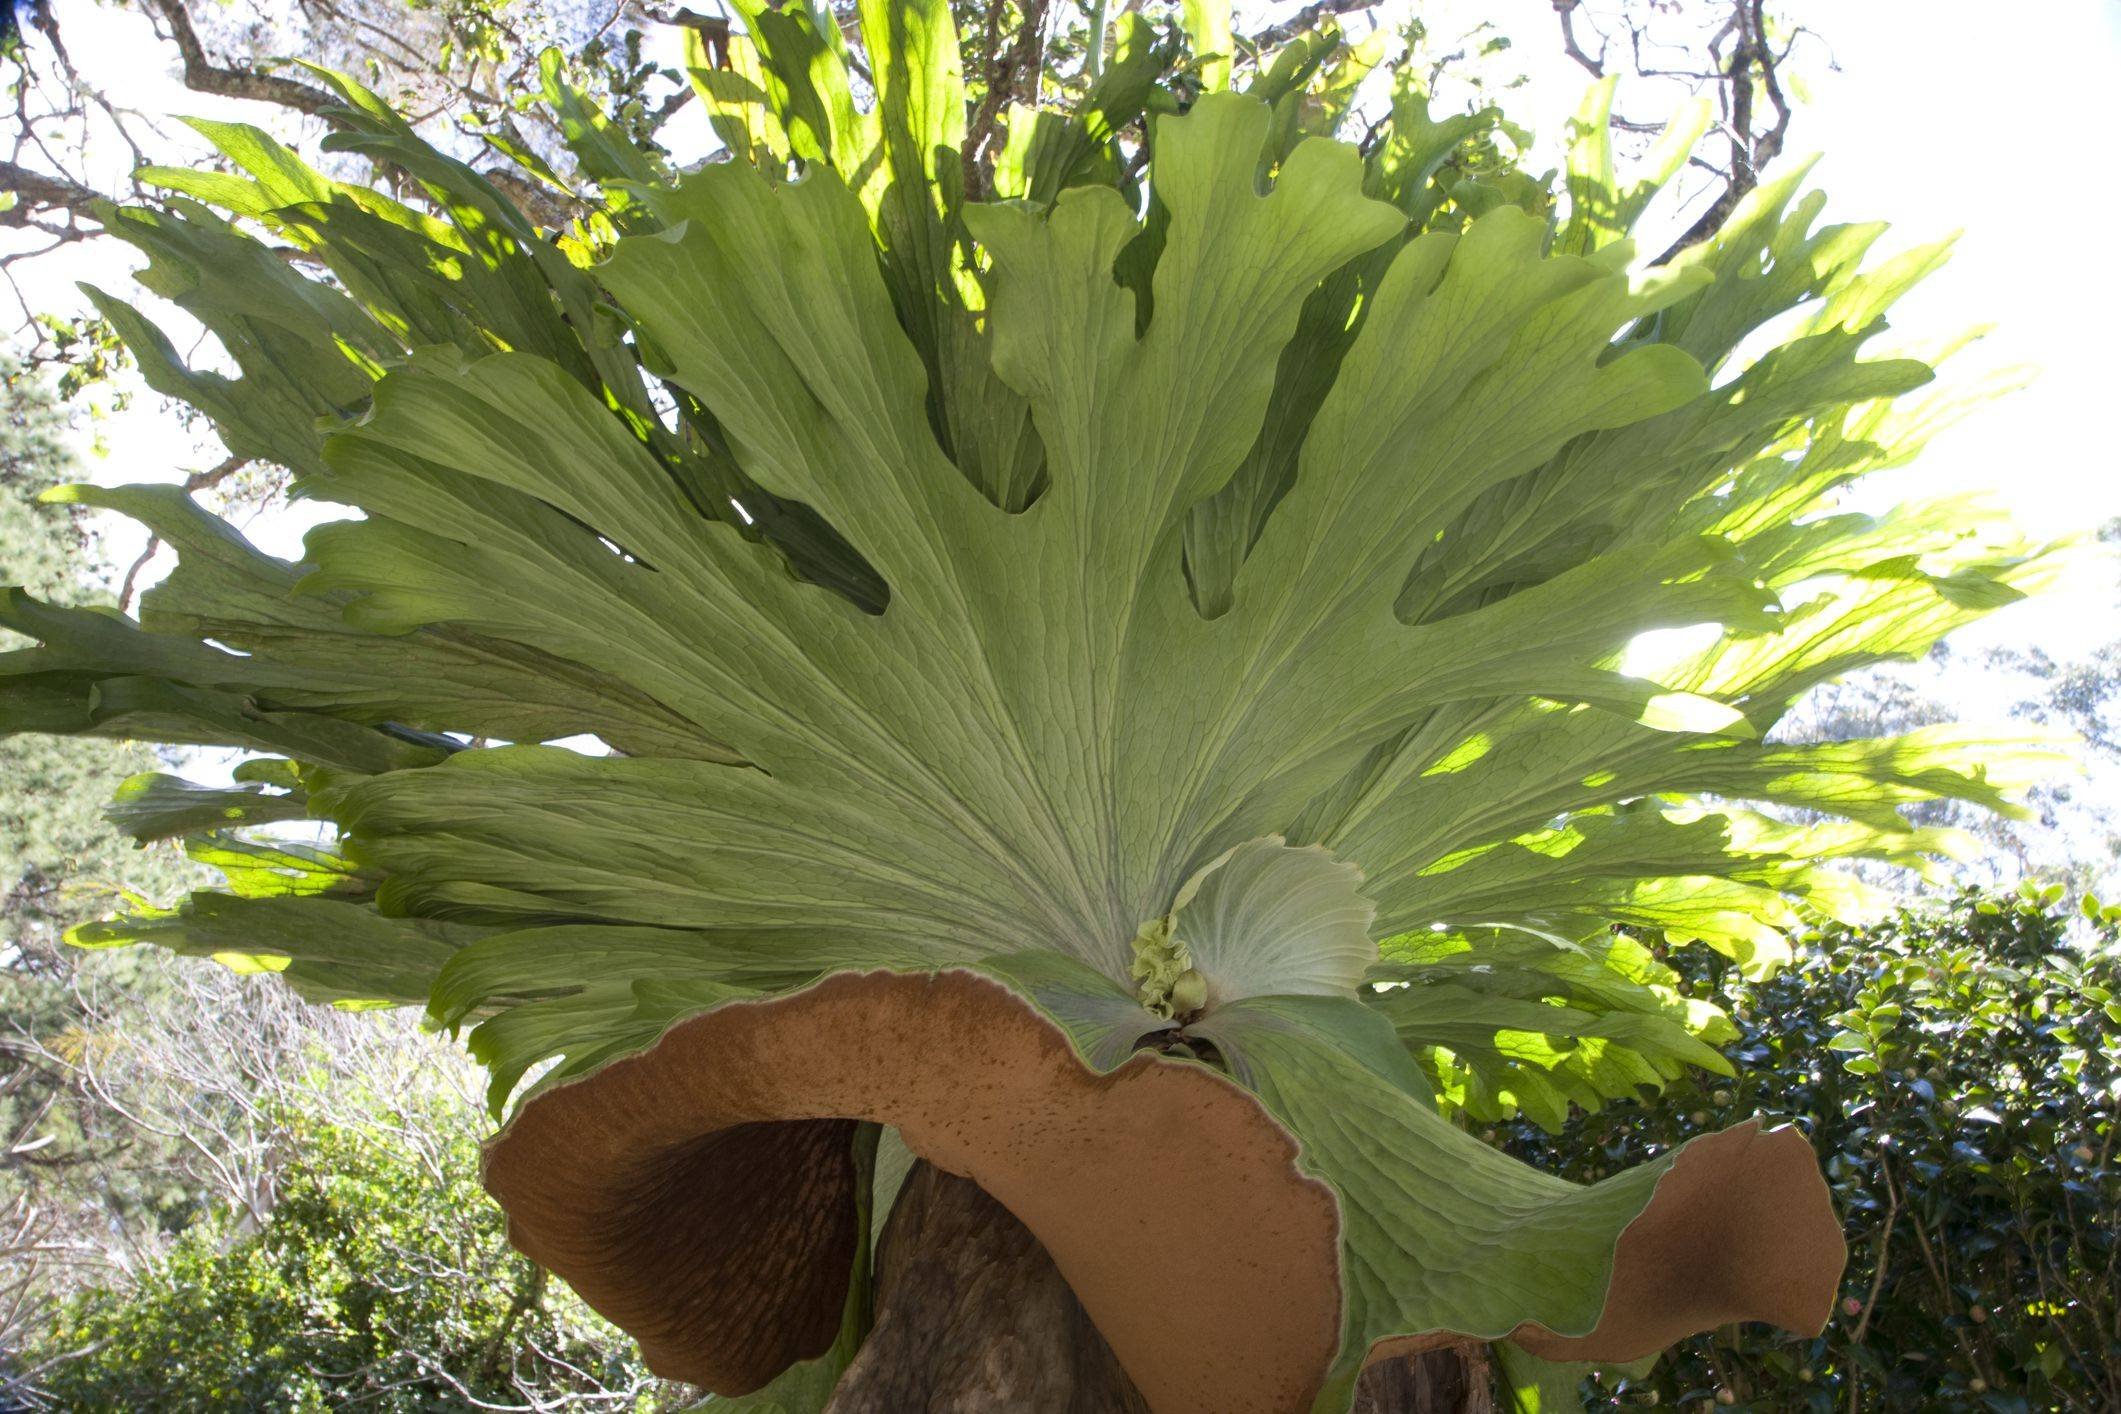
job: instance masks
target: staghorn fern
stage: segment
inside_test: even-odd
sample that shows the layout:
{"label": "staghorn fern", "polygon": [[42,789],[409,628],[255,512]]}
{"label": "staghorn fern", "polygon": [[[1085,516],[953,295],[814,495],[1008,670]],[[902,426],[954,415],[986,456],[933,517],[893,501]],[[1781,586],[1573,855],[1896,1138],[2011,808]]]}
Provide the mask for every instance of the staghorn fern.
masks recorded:
{"label": "staghorn fern", "polygon": [[[202,410],[234,453],[288,466],[298,493],[363,513],[312,532],[300,565],[269,559],[170,487],[68,487],[54,494],[140,519],[180,554],[135,621],[9,595],[0,622],[43,645],[0,658],[0,728],[212,744],[256,753],[220,791],[141,777],[113,809],[140,839],[188,835],[228,888],[77,932],[88,946],[143,941],[277,972],[314,999],[427,1007],[492,1069],[494,1106],[542,1068],[488,1170],[518,1240],[641,1338],[657,1368],[788,1409],[816,1407],[864,1333],[868,1229],[812,1262],[809,1237],[890,1201],[877,1135],[989,1185],[1044,1241],[1156,1408],[1343,1408],[1364,1362],[1431,1332],[1518,1340],[1507,1361],[1629,1358],[1718,1320],[1823,1320],[1840,1240],[1802,1141],[1746,1125],[1586,1190],[1545,1178],[1474,1141],[1449,1116],[1560,1118],[1722,1061],[1729,1025],[1615,924],[1772,971],[1807,913],[1846,918],[1870,901],[1837,860],[1923,864],[1952,841],[1908,825],[1902,806],[1946,796],[2002,807],[2041,750],[1947,728],[1865,743],[1771,743],[1769,729],[1815,683],[1929,645],[2043,577],[2043,556],[1959,503],[1839,513],[1843,487],[1913,456],[1954,404],[1906,400],[1933,376],[1923,360],[1861,357],[1893,299],[1944,258],[1939,246],[1864,265],[1881,227],[1824,225],[1797,172],[1755,191],[1711,241],[1645,270],[1626,235],[1700,132],[1692,116],[1624,183],[1607,152],[1605,88],[1580,122],[1559,214],[1542,185],[1494,159],[1492,112],[1434,120],[1408,80],[1363,150],[1329,140],[1361,71],[1330,33],[1298,40],[1241,95],[1134,15],[1075,112],[1012,112],[987,201],[965,200],[964,99],[947,6],[865,0],[874,107],[854,102],[843,39],[821,10],[749,8],[726,63],[693,74],[731,159],[679,174],[627,142],[546,66],[546,91],[602,201],[567,233],[547,233],[349,80],[331,143],[408,173],[418,205],[323,177],[253,128],[200,122],[237,173],[158,171],[167,204],[106,215],[150,260],[140,280],[214,332],[240,376],[194,371],[136,309],[93,291],[153,386]],[[724,1194],[782,1184],[793,1213],[738,1236],[803,1268],[761,1326],[673,1308],[752,1299],[785,1271],[589,1240],[675,1174]],[[1643,631],[1710,624],[1709,644],[1648,678],[1623,667]],[[694,1142],[766,1118],[796,1138],[715,1169]],[[1125,1199],[1098,1215],[1036,1129],[1066,1113],[1084,1172]],[[1009,1121],[948,1120],[933,1091],[1007,1084]],[[1177,1263],[1212,1294],[1142,1309],[1127,1285]],[[1265,1272],[1290,1290],[1264,1326],[1216,1300]],[[304,814],[336,828],[330,847],[295,846],[254,828]],[[1121,1101],[1138,1094],[1170,1128],[1146,1148]],[[658,1207],[643,1232],[741,1219]],[[722,1079],[772,1055],[771,1079],[735,1098]],[[1242,1201],[1215,1186],[1234,1166],[1259,1178]]]}

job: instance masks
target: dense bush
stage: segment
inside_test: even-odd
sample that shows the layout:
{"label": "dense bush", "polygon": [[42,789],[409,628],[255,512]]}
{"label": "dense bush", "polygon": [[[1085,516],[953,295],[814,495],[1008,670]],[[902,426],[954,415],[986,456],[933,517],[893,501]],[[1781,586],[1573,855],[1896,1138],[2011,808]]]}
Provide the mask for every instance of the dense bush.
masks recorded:
{"label": "dense bush", "polygon": [[1852,1257],[1833,1323],[1819,1339],[1803,1340],[1754,1327],[1698,1338],[1672,1351],[1645,1377],[1619,1386],[1618,1402],[1792,1410],[2121,1410],[2121,1165],[2114,1122],[2121,1095],[2121,908],[2062,909],[2059,889],[2004,896],[1965,892],[1942,907],[1907,912],[1866,931],[1833,930],[1811,940],[1796,965],[1769,983],[1746,985],[1699,949],[1678,950],[1666,960],[1724,996],[1744,1034],[1732,1051],[1740,1076],[1680,1084],[1654,1105],[1578,1117],[1558,1137],[1530,1132],[1506,1140],[1513,1151],[1587,1180],[1758,1111],[1791,1119],[1811,1133],[1846,1221]]}
{"label": "dense bush", "polygon": [[633,1360],[634,1346],[505,1245],[501,1215],[477,1184],[477,1148],[469,1127],[437,1116],[409,1117],[401,1125],[332,1122],[305,1112],[286,1117],[291,1152],[269,1220],[255,1233],[210,1217],[187,1228],[170,1252],[126,1286],[91,1290],[71,1298],[31,1363],[50,1362],[37,1378],[40,1405],[72,1410],[224,1411],[229,1409],[422,1411],[493,1406],[616,1410],[651,1407],[653,1386]]}

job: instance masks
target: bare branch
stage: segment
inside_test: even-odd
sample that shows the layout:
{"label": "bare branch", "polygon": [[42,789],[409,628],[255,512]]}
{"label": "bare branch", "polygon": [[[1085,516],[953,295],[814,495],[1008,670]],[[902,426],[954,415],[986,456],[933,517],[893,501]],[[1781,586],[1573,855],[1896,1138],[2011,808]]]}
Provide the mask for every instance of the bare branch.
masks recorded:
{"label": "bare branch", "polygon": [[162,542],[159,536],[151,533],[142,551],[129,566],[121,582],[118,607],[121,613],[130,612],[137,588],[139,576],[160,550]]}
{"label": "bare branch", "polygon": [[152,9],[163,18],[183,60],[185,86],[197,92],[270,103],[319,117],[337,101],[322,89],[255,69],[219,66],[209,60],[183,0],[147,0]]}
{"label": "bare branch", "polygon": [[541,182],[529,179],[508,168],[496,167],[482,171],[480,175],[497,188],[535,224],[556,230],[565,229],[578,213],[577,207],[562,194],[551,189]]}
{"label": "bare branch", "polygon": [[[159,551],[163,543],[158,535],[150,535],[142,552],[129,566],[121,582],[118,606],[121,612],[130,612],[135,596],[139,577]],[[187,477],[182,484],[185,493],[195,493],[218,485],[250,463],[251,458],[231,455],[215,466]]]}
{"label": "bare branch", "polygon": [[1574,17],[1581,0],[1553,0],[1562,33],[1565,53],[1595,77],[1604,78],[1605,39],[1601,34],[1599,53],[1595,58],[1583,49],[1574,30]]}
{"label": "bare branch", "polygon": [[1239,41],[1239,46],[1255,55],[1280,46],[1299,36],[1312,30],[1328,19],[1372,8],[1378,0],[1316,0],[1287,20],[1261,30]]}
{"label": "bare branch", "polygon": [[184,492],[193,493],[215,487],[251,463],[252,458],[232,455],[213,467],[187,477],[183,484]]}
{"label": "bare branch", "polygon": [[73,216],[93,219],[91,207],[103,198],[101,193],[66,178],[47,175],[8,161],[0,160],[0,187],[14,193],[17,198],[15,205],[0,211],[0,225],[24,228],[36,225],[32,218],[41,213],[63,211]]}
{"label": "bare branch", "polygon": [[663,4],[656,0],[635,0],[635,7],[647,18],[656,23],[698,30],[709,40],[719,39],[725,45],[730,31],[730,21],[725,17],[705,15],[684,6]]}
{"label": "bare branch", "polygon": [[676,90],[658,106],[647,122],[647,131],[651,136],[657,132],[696,97],[696,91],[688,84]]}
{"label": "bare branch", "polygon": [[[1758,186],[1762,170],[1781,153],[1791,116],[1776,70],[1781,57],[1768,42],[1763,0],[1733,0],[1731,15],[1709,46],[1718,55],[1724,38],[1735,39],[1723,77],[1726,99],[1726,119],[1723,126],[1730,152],[1730,166],[1723,189],[1707,210],[1654,263],[1666,264],[1687,249],[1712,237],[1744,197]],[[1775,115],[1771,126],[1757,130],[1754,92],[1756,81]]]}
{"label": "bare branch", "polygon": [[1889,1269],[1890,1242],[1899,1214],[1899,1194],[1891,1176],[1888,1156],[1885,1150],[1879,1150],[1880,1171],[1887,1187],[1888,1209],[1874,1255],[1874,1275],[1858,1321],[1850,1337],[1852,1344],[1862,1345],[1878,1303]]}

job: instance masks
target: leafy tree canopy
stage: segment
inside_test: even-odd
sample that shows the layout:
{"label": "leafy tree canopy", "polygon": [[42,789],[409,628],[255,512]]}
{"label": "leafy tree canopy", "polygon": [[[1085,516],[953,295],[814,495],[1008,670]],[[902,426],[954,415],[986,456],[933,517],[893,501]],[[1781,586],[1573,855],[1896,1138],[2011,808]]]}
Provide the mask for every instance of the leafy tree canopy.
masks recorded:
{"label": "leafy tree canopy", "polygon": [[[504,1245],[501,1217],[478,1190],[476,1143],[454,1111],[431,1089],[361,1097],[388,1121],[334,1118],[315,1095],[275,1118],[297,1155],[281,1174],[271,1222],[255,1233],[223,1220],[198,1221],[129,1285],[88,1289],[70,1298],[23,1356],[25,1366],[48,1362],[37,1381],[44,1408],[133,1408],[212,1413],[236,1407],[318,1412],[356,1405],[388,1412],[497,1405],[521,1408],[526,1396],[554,1408],[630,1410],[649,1407],[651,1385],[607,1328],[570,1299],[545,1294],[543,1273]],[[407,1145],[409,1126],[431,1131],[428,1143]]]}
{"label": "leafy tree canopy", "polygon": [[2121,1353],[2115,1349],[2117,1235],[2121,1235],[2121,1168],[2114,1163],[2121,1096],[2121,912],[2090,898],[2066,908],[2058,887],[1997,894],[1968,890],[1857,930],[1835,927],[1803,941],[1796,964],[1768,981],[1747,981],[1699,950],[1674,957],[1695,983],[1725,998],[1741,1035],[1731,1050],[1741,1074],[1684,1081],[1646,1111],[1580,1117],[1555,1136],[1524,1135],[1507,1146],[1524,1159],[1590,1181],[1762,1106],[1798,1118],[1821,1151],[1853,1253],[1832,1325],[1815,1338],[1724,1331],[1686,1343],[1629,1387],[1677,1406],[1727,1390],[1739,1407],[1766,1410],[1944,1407],[2096,1411],[2121,1401]]}
{"label": "leafy tree canopy", "polygon": [[[144,748],[120,743],[70,743],[39,736],[0,737],[0,776],[9,786],[0,809],[0,945],[17,955],[51,948],[65,927],[109,911],[121,880],[151,892],[182,877],[160,856],[136,858],[128,840],[101,817],[108,780],[151,767],[155,757]],[[9,578],[46,601],[76,606],[110,597],[97,584],[108,568],[83,519],[62,507],[37,504],[37,494],[73,474],[59,412],[48,384],[5,363],[0,365],[0,559]],[[0,629],[0,647],[21,648],[22,636]]]}
{"label": "leafy tree canopy", "polygon": [[[159,765],[150,748],[126,742],[16,735],[0,738],[0,1151],[0,1212],[7,1224],[10,1272],[0,1284],[0,1348],[16,1348],[23,1332],[39,1326],[52,1285],[36,1269],[47,1259],[61,1262],[118,1228],[155,1224],[163,1208],[182,1199],[162,1162],[168,1149],[158,1134],[113,1135],[108,1117],[83,1100],[65,1062],[47,1048],[78,1042],[85,1017],[80,981],[146,995],[156,991],[159,969],[139,954],[86,959],[60,943],[65,929],[107,915],[133,893],[167,899],[211,878],[169,844],[142,851],[103,816],[103,803],[115,784]],[[41,597],[72,607],[109,603],[108,565],[84,518],[67,508],[37,504],[37,494],[73,474],[52,389],[45,381],[0,361],[0,565]],[[134,1162],[87,1174],[91,1161],[127,1150]],[[0,629],[0,647],[23,648],[21,637]],[[0,1400],[14,1393],[0,1382]]]}

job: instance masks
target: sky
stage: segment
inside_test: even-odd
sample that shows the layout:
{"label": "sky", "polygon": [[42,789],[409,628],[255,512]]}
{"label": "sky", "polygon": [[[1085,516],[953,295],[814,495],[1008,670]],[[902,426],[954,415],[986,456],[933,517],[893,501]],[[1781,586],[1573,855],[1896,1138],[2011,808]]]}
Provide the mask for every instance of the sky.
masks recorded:
{"label": "sky", "polygon": [[[2121,75],[2121,0],[2037,0],[2011,7],[1957,0],[1785,0],[1781,10],[1824,31],[1837,71],[1829,70],[1819,49],[1807,49],[1800,72],[1811,97],[1797,107],[1783,161],[1819,156],[1811,180],[1830,194],[1826,220],[1889,220],[1880,253],[1961,233],[1951,263],[1894,307],[1894,336],[1922,345],[1979,324],[1995,326],[1945,380],[2018,367],[2032,371],[2030,386],[1981,408],[1905,470],[1877,477],[1867,493],[1882,504],[1958,491],[1988,491],[2041,539],[2091,532],[2121,513],[2121,445],[2108,430],[2121,366],[2110,331],[2121,326],[2121,282],[2101,255],[2109,233],[2121,229],[2121,191],[2107,174],[2102,135],[2112,128],[2112,87]],[[2121,635],[2114,564],[2093,553],[2081,556],[2058,592],[1978,624],[1961,642],[2031,641],[2070,657]],[[1555,43],[1539,53],[1532,92],[1536,106],[1550,109],[1582,86],[1583,77]],[[2001,13],[2038,17],[1999,22]]]}
{"label": "sky", "polygon": [[[2121,286],[2105,255],[2121,222],[2121,196],[2103,168],[2112,83],[2121,72],[2121,0],[2041,0],[2009,9],[1967,0],[1786,0],[1785,10],[1823,30],[1833,55],[1812,47],[1798,69],[1808,94],[1793,123],[1785,160],[1823,152],[1814,179],[1832,194],[1829,219],[1890,219],[1887,251],[1964,231],[1951,264],[1896,307],[1896,335],[1923,345],[1979,323],[1996,326],[1960,363],[1960,377],[2022,364],[2038,370],[2031,386],[1982,409],[1868,497],[1881,503],[1951,491],[1987,491],[2039,537],[2087,534],[2121,513],[2121,470],[2108,425],[2116,398],[2113,330],[2121,326]],[[1550,139],[1559,137],[1587,79],[1562,53],[1545,0],[1395,0],[1378,11],[1385,23],[1418,12],[1437,30],[1497,14],[1518,27],[1512,58],[1532,80],[1507,106]],[[142,17],[85,0],[54,0],[62,21],[99,40],[79,56],[95,77],[138,108],[265,121],[252,105],[188,94],[175,79],[170,51],[153,40]],[[2056,592],[1998,614],[1961,637],[1961,646],[2016,642],[2070,658],[2121,635],[2115,564],[2094,552],[2080,555]],[[212,434],[187,430],[149,393],[80,433],[87,474],[102,482],[174,480],[221,459]],[[91,242],[18,272],[33,304],[78,309],[73,281],[87,279],[127,294],[133,253],[113,242]],[[263,549],[290,556],[325,507],[275,510],[246,527]],[[1673,97],[1651,88],[1622,89],[1621,110],[1649,116]],[[1995,714],[1977,674],[1951,683],[1972,716]],[[140,541],[132,527],[118,522],[109,533],[122,556]]]}
{"label": "sky", "polygon": [[[1898,327],[1924,337],[1987,321],[1997,326],[1972,356],[1997,367],[2031,365],[2037,372],[2030,386],[1978,412],[1895,478],[1910,493],[1989,489],[2031,530],[2048,537],[2093,531],[2121,512],[2121,447],[2110,432],[2118,365],[2111,331],[2121,326],[2121,280],[2097,251],[2121,225],[2121,193],[2109,176],[2101,135],[2111,129],[2111,88],[2121,72],[2121,4],[2111,0],[2046,0],[2015,6],[1864,0],[1835,6],[1827,18],[1843,73],[1819,83],[1816,107],[1802,114],[1798,145],[1823,149],[1817,179],[1849,207],[1885,217],[1913,241],[1963,230],[1952,263],[1895,309]],[[1985,636],[2022,635],[2059,654],[2074,654],[2118,635],[2114,565],[2089,555],[2063,593],[2000,616],[1985,627]],[[1998,24],[2006,12],[2038,18]]]}

